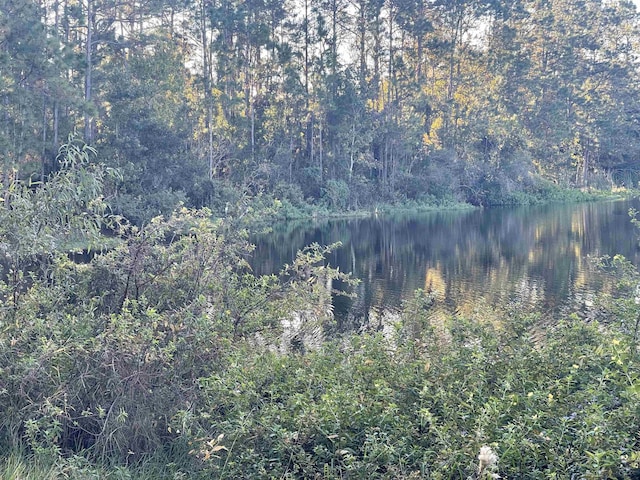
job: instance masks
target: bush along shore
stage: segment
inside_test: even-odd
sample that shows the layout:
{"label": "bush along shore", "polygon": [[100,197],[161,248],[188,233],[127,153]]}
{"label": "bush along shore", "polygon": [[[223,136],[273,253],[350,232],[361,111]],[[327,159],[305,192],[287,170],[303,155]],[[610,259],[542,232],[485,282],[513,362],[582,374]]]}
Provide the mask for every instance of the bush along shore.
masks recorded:
{"label": "bush along shore", "polygon": [[[479,305],[470,315],[436,319],[428,314],[434,298],[419,290],[395,323],[384,331],[347,335],[301,349],[282,342],[286,321],[314,329],[331,320],[327,279],[349,280],[344,274],[322,265],[323,256],[333,248],[311,245],[277,275],[254,276],[245,261],[252,248],[238,220],[212,220],[211,211],[181,208],[140,228],[110,214],[103,192],[111,173],[92,161],[92,149],[71,143],[63,149],[63,167],[37,188],[15,182],[0,205],[0,247],[3,251],[1,289],[0,356],[0,479],[350,478],[357,479],[562,478],[637,478],[640,474],[640,390],[638,340],[637,269],[620,257],[600,262],[619,278],[618,289],[597,299],[596,316],[553,318]],[[63,247],[70,237],[89,245],[99,245],[105,231],[119,239],[112,248],[73,260]]]}
{"label": "bush along shore", "polygon": [[[285,196],[276,196],[277,192],[260,194],[252,197],[234,198],[232,202],[228,202],[223,206],[214,204],[213,213],[217,217],[234,216],[242,216],[248,209],[253,215],[254,227],[276,221],[284,221],[317,218],[333,218],[366,217],[371,215],[404,212],[423,212],[453,210],[462,210],[487,207],[506,206],[521,206],[612,200],[638,196],[638,191],[624,188],[604,190],[590,189],[586,190],[560,186],[539,177],[533,186],[513,192],[492,195],[489,203],[472,204],[450,194],[439,197],[428,195],[415,199],[400,199],[394,202],[372,202],[367,206],[359,208],[349,208],[311,200],[281,192]],[[260,211],[260,215],[254,214]]]}

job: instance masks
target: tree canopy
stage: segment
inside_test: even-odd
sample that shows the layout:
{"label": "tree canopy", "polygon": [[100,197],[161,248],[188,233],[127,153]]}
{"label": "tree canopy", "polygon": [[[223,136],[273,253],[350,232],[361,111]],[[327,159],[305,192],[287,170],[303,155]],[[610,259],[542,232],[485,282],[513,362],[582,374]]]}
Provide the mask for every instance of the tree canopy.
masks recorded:
{"label": "tree canopy", "polygon": [[44,178],[56,168],[55,156],[62,140],[75,130],[103,153],[107,164],[123,172],[115,205],[132,220],[145,221],[181,202],[220,210],[240,192],[249,196],[264,192],[292,203],[309,201],[344,210],[388,202],[447,196],[482,205],[512,202],[512,193],[533,188],[540,177],[567,186],[634,185],[639,179],[638,14],[633,3],[625,0],[173,0],[0,0],[0,149],[2,180],[6,187],[16,178]]}

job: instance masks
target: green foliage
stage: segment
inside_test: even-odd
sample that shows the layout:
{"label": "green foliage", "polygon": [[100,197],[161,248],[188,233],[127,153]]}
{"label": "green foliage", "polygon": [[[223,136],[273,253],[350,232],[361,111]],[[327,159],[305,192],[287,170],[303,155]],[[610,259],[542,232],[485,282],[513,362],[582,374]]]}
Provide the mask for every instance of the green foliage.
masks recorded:
{"label": "green foliage", "polygon": [[[600,261],[620,278],[617,290],[598,299],[599,313],[585,320],[575,316],[553,319],[478,305],[468,316],[435,317],[430,310],[435,297],[418,290],[391,328],[379,333],[359,333],[323,342],[321,327],[331,320],[330,304],[333,279],[349,283],[349,277],[323,264],[334,246],[310,245],[277,275],[255,276],[247,266],[251,249],[243,223],[259,211],[250,202],[233,208],[230,217],[215,221],[210,210],[181,207],[166,217],[157,217],[140,227],[109,215],[103,192],[109,176],[106,168],[89,162],[93,149],[72,141],[61,150],[61,169],[41,185],[14,183],[5,191],[0,236],[8,266],[2,281],[2,315],[0,319],[0,441],[5,451],[17,452],[2,461],[0,473],[8,478],[306,478],[476,478],[495,473],[506,478],[625,478],[637,475],[640,459],[637,433],[640,428],[640,374],[638,348],[637,270],[621,256]],[[68,254],[68,237],[99,244],[104,226],[118,239],[112,248],[75,261]],[[304,333],[312,330],[319,338],[306,344]],[[495,451],[498,464],[486,463]],[[28,470],[23,459],[33,459]]]}
{"label": "green foliage", "polygon": [[334,275],[328,268],[313,266],[322,258],[323,250],[311,248],[284,270],[282,283],[274,277],[256,277],[247,272],[243,258],[250,250],[242,232],[225,229],[224,224],[211,222],[209,212],[183,209],[166,220],[157,217],[146,228],[126,227],[122,243],[109,252],[95,255],[88,264],[75,264],[63,255],[54,255],[46,281],[33,277],[13,315],[14,321],[3,326],[4,411],[12,413],[0,425],[18,443],[23,438],[35,453],[54,455],[61,451],[89,450],[94,458],[120,458],[151,453],[171,439],[167,426],[176,410],[194,401],[194,383],[217,365],[231,344],[258,338],[269,345],[279,338],[283,320],[311,305],[323,305],[323,279]]}
{"label": "green foliage", "polygon": [[16,452],[4,458],[0,464],[0,478],[3,480],[54,480],[60,477],[59,473],[56,468],[46,465],[40,465],[39,462],[31,462],[27,464],[19,453]]}
{"label": "green foliage", "polygon": [[349,193],[348,186],[344,181],[329,180],[326,185],[324,195],[331,208],[336,210],[346,211]]}
{"label": "green foliage", "polygon": [[[280,276],[252,276],[245,259],[251,252],[246,233],[231,221],[213,221],[209,210],[180,209],[167,219],[158,216],[142,229],[122,222],[109,224],[120,240],[109,252],[94,252],[83,262],[72,262],[61,240],[70,235],[93,241],[108,219],[101,193],[102,169],[85,165],[89,149],[72,144],[64,148],[63,169],[33,191],[19,185],[10,189],[2,211],[6,222],[0,238],[14,249],[3,287],[0,345],[0,406],[5,414],[0,417],[0,438],[14,447],[25,445],[35,456],[55,459],[62,454],[82,452],[91,459],[126,461],[140,459],[172,444],[175,436],[168,427],[176,412],[197,400],[197,380],[216,369],[233,343],[278,344],[283,322],[307,310],[307,321],[324,322],[329,294],[325,281],[345,277],[320,263],[328,250],[316,246],[304,251]],[[33,227],[38,227],[43,237],[31,237]]]}
{"label": "green foliage", "polygon": [[[498,473],[505,478],[619,478],[638,474],[638,340],[640,320],[637,270],[621,256],[600,261],[619,281],[615,291],[603,293],[588,320],[526,318],[481,307],[472,317],[435,321],[426,313],[433,299],[419,292],[399,320],[395,334],[354,336],[310,347],[299,332],[319,332],[329,318],[330,280],[346,278],[323,264],[329,249],[314,244],[277,276],[255,277],[248,268],[247,225],[287,218],[402,205],[422,209],[467,202],[482,206],[584,200],[598,195],[567,187],[608,188],[618,179],[632,186],[638,181],[638,13],[630,2],[568,0],[507,2],[395,0],[309,1],[304,13],[285,2],[149,2],[0,0],[0,260],[0,442],[27,448],[33,474],[12,457],[5,464],[6,477],[127,478],[133,475],[125,466],[154,456],[163,466],[147,477],[460,478],[479,476],[476,458],[481,446],[492,445],[499,457]],[[86,140],[98,145],[111,169],[93,162],[94,149],[72,139],[58,151],[60,139],[84,122]],[[112,250],[99,252],[105,228],[116,238]],[[90,462],[121,463],[107,474]],[[68,250],[88,252],[82,262],[70,261]],[[109,208],[127,216],[129,223],[110,215]],[[351,13],[355,28],[344,28]]]}
{"label": "green foliage", "polygon": [[[251,344],[228,346],[212,368],[201,373],[193,398],[171,417],[165,440],[190,451],[190,478],[235,478],[242,475],[257,478],[344,478],[472,478],[478,468],[476,458],[481,446],[491,444],[499,459],[497,471],[502,477],[539,478],[578,476],[582,478],[625,478],[638,468],[638,356],[630,337],[612,325],[588,324],[574,317],[559,323],[540,337],[538,318],[513,315],[503,322],[504,315],[480,307],[470,318],[456,318],[434,323],[426,317],[431,300],[420,295],[410,303],[394,336],[362,335],[325,345],[305,355],[286,355]],[[132,348],[122,344],[117,347],[124,353]]]}
{"label": "green foliage", "polygon": [[61,169],[52,175],[44,184],[16,181],[10,184],[4,192],[2,207],[0,211],[2,228],[0,234],[6,242],[5,250],[15,258],[41,255],[61,247],[64,241],[79,239],[84,240],[89,244],[98,237],[101,225],[105,218],[107,206],[103,198],[103,189],[108,178],[113,173],[102,166],[90,163],[91,157],[95,155],[95,150],[88,146],[70,139],[69,143],[61,146],[58,157]]}
{"label": "green foliage", "polygon": [[[0,211],[0,249],[3,253],[2,270],[3,277],[0,286],[5,299],[0,309],[5,310],[18,307],[19,298],[30,281],[29,276],[38,275],[46,277],[50,264],[49,259],[56,252],[67,250],[76,245],[89,250],[102,244],[101,229],[106,224],[116,222],[116,218],[107,215],[107,204],[104,199],[103,192],[109,180],[117,176],[114,172],[90,161],[96,151],[80,142],[70,139],[68,144],[61,146],[59,154],[60,170],[51,175],[45,184],[15,181],[4,190]],[[29,270],[37,267],[38,271]]]}
{"label": "green foliage", "polygon": [[101,466],[92,463],[82,456],[74,455],[53,460],[31,455],[19,450],[8,452],[0,461],[0,480],[62,480],[66,479],[75,480],[159,480],[163,479],[172,480],[184,478],[188,478],[188,474],[180,469],[177,464],[171,462],[168,458],[160,456],[154,458],[141,466],[125,466],[121,465]]}
{"label": "green foliage", "polygon": [[196,452],[202,452],[210,438],[219,437],[225,448],[201,459],[201,469],[209,475],[232,478],[243,474],[258,478],[312,478],[317,475],[327,478],[465,478],[474,476],[476,455],[482,445],[493,445],[499,459],[499,475],[508,478],[566,478],[572,475],[584,478],[601,478],[629,474],[636,456],[638,360],[629,338],[613,329],[571,318],[549,329],[543,341],[535,341],[538,319],[510,316],[505,322],[493,312],[480,309],[471,319],[452,318],[443,324],[432,324],[424,317],[430,301],[418,296],[408,309],[394,339],[380,335],[353,336],[344,342],[330,343],[304,356],[239,350],[229,358],[224,368],[200,380],[202,403],[190,418],[200,429],[191,432]]}
{"label": "green foliage", "polygon": [[248,196],[268,195],[283,201],[283,217],[309,216],[309,211],[357,211],[381,204],[412,203],[429,196],[447,197],[481,206],[530,203],[572,196],[547,189],[537,176],[567,188],[611,189],[618,185],[638,186],[638,133],[638,14],[633,3],[590,0],[553,0],[540,9],[537,0],[510,2],[398,0],[307,0],[305,9],[281,2],[223,1],[122,2],[123,17],[113,16],[115,0],[87,1],[69,6],[55,0],[0,0],[0,164],[0,182],[7,187],[14,179],[43,178],[56,169],[55,152],[67,134],[83,123],[86,142],[99,146],[108,165],[122,171],[112,209],[139,226],[172,211],[180,202],[193,208],[208,207],[220,215]]}

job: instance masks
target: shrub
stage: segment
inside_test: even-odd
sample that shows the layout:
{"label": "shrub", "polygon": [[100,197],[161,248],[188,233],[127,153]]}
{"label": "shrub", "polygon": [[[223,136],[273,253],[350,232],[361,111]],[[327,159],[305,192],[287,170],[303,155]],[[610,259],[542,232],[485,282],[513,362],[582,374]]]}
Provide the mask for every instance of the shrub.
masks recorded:
{"label": "shrub", "polygon": [[572,317],[552,328],[542,343],[532,340],[538,318],[511,316],[508,323],[497,321],[503,316],[481,308],[472,319],[452,318],[444,325],[432,325],[424,316],[423,307],[409,306],[395,338],[367,334],[324,345],[320,350],[301,356],[238,350],[222,369],[200,380],[202,396],[195,414],[198,430],[192,432],[194,442],[223,434],[225,449],[200,464],[206,475],[235,477],[243,474],[258,478],[344,478],[474,478],[477,453],[482,445],[492,445],[500,459],[498,470],[504,478],[609,478],[630,474],[633,459],[638,456],[635,435],[640,425],[636,414],[638,369],[634,346],[620,333]]}

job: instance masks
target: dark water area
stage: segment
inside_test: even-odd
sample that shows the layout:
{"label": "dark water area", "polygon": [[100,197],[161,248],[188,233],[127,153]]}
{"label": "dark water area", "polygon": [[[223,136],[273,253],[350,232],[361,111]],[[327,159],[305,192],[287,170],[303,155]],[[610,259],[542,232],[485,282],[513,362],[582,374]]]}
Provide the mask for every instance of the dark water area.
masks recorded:
{"label": "dark water area", "polygon": [[343,245],[327,257],[327,263],[361,280],[354,290],[355,298],[334,297],[334,313],[340,329],[361,328],[390,312],[397,312],[417,288],[432,291],[436,296],[436,310],[464,313],[480,302],[498,306],[513,305],[552,315],[583,311],[592,301],[595,292],[609,288],[613,279],[594,268],[590,257],[621,254],[637,265],[640,264],[639,233],[630,222],[629,207],[640,209],[639,201],[618,201],[576,204],[380,216],[361,219],[321,220],[275,225],[272,232],[253,239],[256,247],[251,263],[256,274],[272,274],[292,260],[298,250],[311,243],[328,244],[340,241]]}

